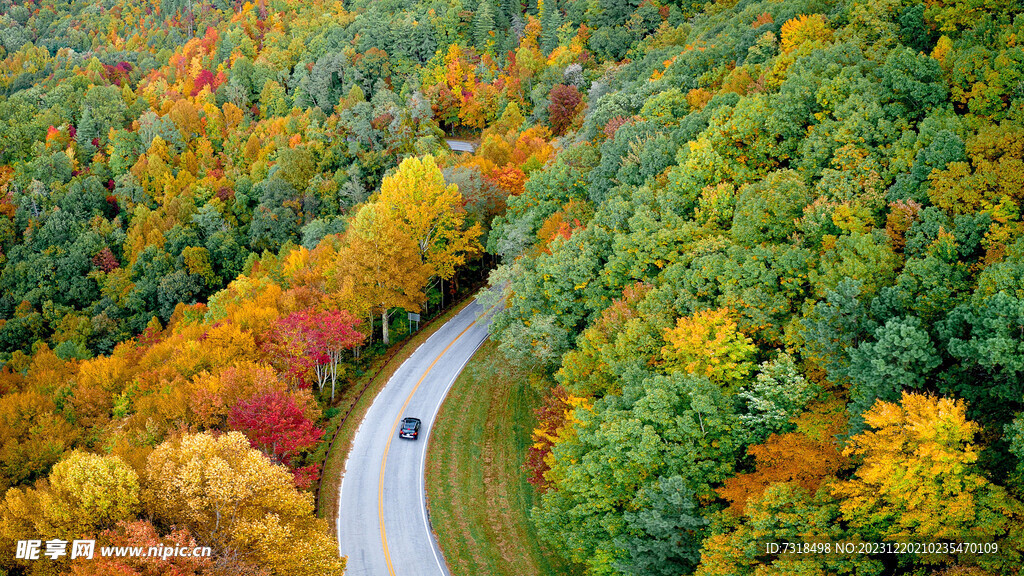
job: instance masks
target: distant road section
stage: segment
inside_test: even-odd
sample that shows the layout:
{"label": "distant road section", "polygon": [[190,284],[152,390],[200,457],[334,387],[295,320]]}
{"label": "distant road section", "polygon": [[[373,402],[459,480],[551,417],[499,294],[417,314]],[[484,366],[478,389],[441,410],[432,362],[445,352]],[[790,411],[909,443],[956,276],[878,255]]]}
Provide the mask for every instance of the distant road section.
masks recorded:
{"label": "distant road section", "polygon": [[466,152],[471,153],[475,152],[476,145],[468,141],[452,139],[446,139],[446,141],[452,150],[458,152]]}
{"label": "distant road section", "polygon": [[[355,436],[346,464],[340,491],[337,531],[340,553],[347,557],[346,576],[448,576],[447,568],[430,526],[424,496],[424,474],[426,450],[432,424],[450,387],[465,365],[486,338],[490,314],[477,318],[484,309],[474,301],[434,333],[401,365],[371,405]],[[398,439],[399,421],[406,416],[421,418],[422,426],[418,440]]]}

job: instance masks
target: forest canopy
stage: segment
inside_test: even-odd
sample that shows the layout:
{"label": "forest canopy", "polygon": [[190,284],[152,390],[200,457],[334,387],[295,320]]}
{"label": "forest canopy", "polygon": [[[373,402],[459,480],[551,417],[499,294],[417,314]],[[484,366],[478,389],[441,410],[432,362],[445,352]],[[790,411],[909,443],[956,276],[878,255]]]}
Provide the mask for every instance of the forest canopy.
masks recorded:
{"label": "forest canopy", "polygon": [[[467,272],[497,261],[490,280],[506,296],[490,335],[543,396],[526,465],[541,499],[531,518],[549,547],[590,575],[766,574],[1017,574],[1024,554],[1024,181],[1024,21],[1016,1],[722,0],[369,1],[331,2],[0,0],[0,490],[0,570],[12,574],[72,573],[67,563],[33,564],[13,559],[14,540],[92,534],[102,542],[216,543],[222,556],[175,566],[183,574],[341,574],[345,563],[311,503],[331,402],[370,358],[403,333],[405,312],[435,312]],[[795,558],[763,551],[766,541],[995,542],[999,554],[818,555]],[[214,485],[264,481],[265,489],[243,503],[227,501]],[[124,561],[95,573],[151,574],[152,567]],[[479,143],[473,154],[454,154],[444,143],[452,135]],[[208,483],[187,484],[186,461],[209,467]],[[230,527],[211,522],[225,506],[238,511]],[[167,499],[174,489],[199,495],[187,505]],[[301,537],[305,552],[269,554]]]}

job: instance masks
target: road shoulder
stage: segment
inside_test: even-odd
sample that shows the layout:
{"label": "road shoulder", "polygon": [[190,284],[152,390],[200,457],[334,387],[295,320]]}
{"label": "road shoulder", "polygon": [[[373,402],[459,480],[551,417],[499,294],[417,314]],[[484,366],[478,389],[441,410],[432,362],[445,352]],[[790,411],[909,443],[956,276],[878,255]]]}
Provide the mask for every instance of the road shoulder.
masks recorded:
{"label": "road shoulder", "polygon": [[562,576],[573,574],[568,566],[539,542],[528,515],[537,497],[523,467],[534,419],[532,411],[539,403],[539,395],[528,386],[525,374],[520,374],[501,354],[493,342],[487,340],[472,358],[452,387],[435,423],[427,456],[426,485],[431,522],[453,576],[484,574],[496,576]]}

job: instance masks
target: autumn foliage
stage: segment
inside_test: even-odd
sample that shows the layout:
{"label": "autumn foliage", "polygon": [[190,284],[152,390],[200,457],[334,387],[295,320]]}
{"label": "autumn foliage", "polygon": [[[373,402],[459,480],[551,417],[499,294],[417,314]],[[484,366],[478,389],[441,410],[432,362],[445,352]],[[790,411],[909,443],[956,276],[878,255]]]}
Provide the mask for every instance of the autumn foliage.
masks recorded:
{"label": "autumn foliage", "polygon": [[[319,480],[318,439],[340,390],[407,327],[405,312],[435,313],[453,290],[491,274],[500,301],[490,335],[540,392],[526,471],[542,494],[530,518],[545,546],[595,574],[1015,574],[1019,569],[1024,466],[1024,263],[1024,88],[1019,6],[1006,0],[872,4],[840,0],[821,6],[774,2],[475,2],[448,6],[418,2],[57,2],[42,0],[0,8],[0,394],[0,572],[153,574],[157,565],[129,560],[41,568],[9,558],[17,539],[90,533],[109,543],[218,542],[221,552],[212,560],[161,564],[179,574],[339,574],[343,568],[326,526],[313,518],[307,491]],[[958,540],[969,537],[1000,543],[1000,556],[779,557],[745,553],[770,541]],[[474,142],[475,153],[454,153],[444,141],[450,136]]]}
{"label": "autumn foliage", "polygon": [[689,317],[679,318],[674,328],[666,329],[664,337],[667,344],[661,351],[667,370],[681,370],[693,374],[701,374],[724,384],[734,383],[742,380],[752,369],[751,360],[755,349],[750,339],[740,332],[728,309],[701,311]]}
{"label": "autumn foliage", "polygon": [[970,537],[975,538],[992,538],[1005,534],[1017,505],[1001,487],[992,484],[978,472],[979,449],[973,440],[979,429],[977,424],[967,419],[963,403],[956,400],[904,393],[899,404],[879,402],[863,416],[870,429],[854,437],[844,451],[844,455],[860,457],[861,463],[854,478],[834,484],[833,493],[841,499],[840,509],[846,521],[872,535],[883,538],[903,538],[915,535],[932,538]]}
{"label": "autumn foliage", "polygon": [[581,109],[583,102],[578,90],[575,86],[557,85],[551,90],[548,112],[553,134],[562,135],[572,123],[574,119]]}
{"label": "autumn foliage", "polygon": [[242,401],[232,407],[228,420],[228,426],[245,434],[252,444],[274,460],[288,465],[296,453],[315,446],[323,434],[323,430],[314,425],[315,418],[309,418],[310,406],[301,406],[294,395],[277,391]]}
{"label": "autumn foliage", "polygon": [[343,352],[355,350],[365,339],[365,335],[356,329],[360,321],[347,311],[339,310],[321,312],[311,309],[291,313],[277,320],[265,342],[265,347],[269,354],[278,361],[283,368],[282,372],[290,373],[298,384],[307,384],[308,372],[313,371],[318,388],[322,391],[326,383],[330,381],[333,398]]}
{"label": "autumn foliage", "polygon": [[781,29],[781,48],[783,52],[788,53],[798,48],[801,44],[814,41],[827,41],[831,39],[832,33],[824,16],[820,14],[803,14],[784,23]]}
{"label": "autumn foliage", "polygon": [[550,466],[550,455],[551,447],[557,442],[559,435],[567,430],[567,426],[575,421],[573,414],[576,409],[586,405],[586,399],[573,396],[560,386],[556,386],[546,394],[543,404],[535,410],[534,415],[537,420],[537,424],[532,433],[533,443],[528,451],[525,465],[530,473],[528,481],[539,489],[545,489],[548,484],[544,477]]}
{"label": "autumn foliage", "polygon": [[773,434],[762,444],[749,447],[748,452],[755,460],[755,471],[728,479],[717,492],[730,503],[729,511],[735,514],[742,514],[748,501],[761,496],[766,488],[776,483],[790,483],[800,487],[810,494],[815,493],[825,480],[832,478],[847,464],[847,460],[840,452],[835,440],[829,437],[817,441],[800,432],[779,435]]}

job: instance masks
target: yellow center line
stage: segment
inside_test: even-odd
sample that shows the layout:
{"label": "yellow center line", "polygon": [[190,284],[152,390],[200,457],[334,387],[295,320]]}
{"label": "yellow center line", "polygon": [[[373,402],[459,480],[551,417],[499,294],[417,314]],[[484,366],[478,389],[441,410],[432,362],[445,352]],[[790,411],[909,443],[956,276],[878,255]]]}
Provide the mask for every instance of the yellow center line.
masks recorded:
{"label": "yellow center line", "polygon": [[383,548],[386,563],[390,576],[396,576],[393,568],[388,547],[385,526],[383,516],[383,497],[385,470],[390,445],[394,436],[394,432],[408,405],[419,386],[425,379],[432,369],[444,354],[471,328],[476,324],[479,318],[485,317],[486,313],[475,319],[444,348],[431,363],[417,382],[402,406],[394,422],[386,444],[380,471],[378,491],[378,515]]}

